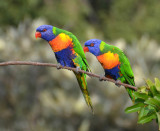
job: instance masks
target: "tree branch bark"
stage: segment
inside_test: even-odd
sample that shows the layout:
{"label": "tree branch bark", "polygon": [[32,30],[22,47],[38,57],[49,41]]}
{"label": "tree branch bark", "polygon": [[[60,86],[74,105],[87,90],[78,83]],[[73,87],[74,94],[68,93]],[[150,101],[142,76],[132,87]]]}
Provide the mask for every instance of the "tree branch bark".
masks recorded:
{"label": "tree branch bark", "polygon": [[[9,61],[5,62],[1,62],[0,65],[1,66],[17,65],[26,65],[41,66],[54,67],[58,68],[56,67],[60,67],[62,69],[66,69],[74,71],[77,71],[77,69],[75,68],[69,67],[63,66],[65,67],[61,66],[56,65],[58,64],[44,63],[37,62],[23,61]],[[89,76],[98,78],[102,80],[106,80],[111,82],[116,83],[116,81],[112,79],[105,77],[99,76],[101,75],[93,74],[93,73],[82,70],[80,70],[77,72],[81,73],[84,73],[88,75]],[[123,86],[129,88],[136,90],[137,90],[137,87],[135,87],[131,85],[119,82],[118,83],[118,84]]]}

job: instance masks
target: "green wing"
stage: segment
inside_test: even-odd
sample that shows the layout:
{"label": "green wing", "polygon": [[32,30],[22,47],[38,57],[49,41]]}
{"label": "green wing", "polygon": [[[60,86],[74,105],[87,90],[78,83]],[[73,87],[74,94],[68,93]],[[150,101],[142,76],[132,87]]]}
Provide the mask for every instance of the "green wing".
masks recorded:
{"label": "green wing", "polygon": [[135,86],[134,79],[134,75],[130,65],[130,63],[128,59],[125,54],[121,51],[120,50],[120,54],[119,57],[120,55],[120,60],[121,64],[120,69],[126,80],[128,84]]}
{"label": "green wing", "polygon": [[[120,70],[123,75],[123,76],[124,77],[120,78],[121,82],[129,84],[133,86],[135,86],[134,77],[133,71],[132,71],[129,60],[128,59],[124,53],[118,48],[119,49],[119,53],[118,51],[121,64],[120,69]],[[135,99],[133,95],[134,90],[129,88],[126,88],[127,91],[133,102],[135,101]]]}
{"label": "green wing", "polygon": [[87,68],[86,69],[86,70],[91,72],[91,70],[87,61],[86,58],[85,54],[82,47],[80,43],[76,37],[76,36],[69,32],[65,33],[71,38],[72,38],[73,46],[74,44],[73,48],[76,53],[81,57]]}

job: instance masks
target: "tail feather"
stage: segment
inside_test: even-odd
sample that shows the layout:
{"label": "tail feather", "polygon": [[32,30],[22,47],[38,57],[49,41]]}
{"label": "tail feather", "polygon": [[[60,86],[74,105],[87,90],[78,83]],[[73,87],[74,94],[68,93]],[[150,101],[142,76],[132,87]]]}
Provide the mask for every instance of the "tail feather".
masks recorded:
{"label": "tail feather", "polygon": [[[135,90],[130,88],[126,88],[127,91],[133,103],[135,103],[135,96],[134,98],[133,94],[135,91]],[[135,86],[135,83],[131,83],[131,84],[127,82],[127,84],[129,84],[133,86]]]}
{"label": "tail feather", "polygon": [[135,92],[134,89],[126,88],[127,91],[133,103],[134,103],[135,99],[133,95],[133,92]]}
{"label": "tail feather", "polygon": [[87,87],[86,76],[86,74],[82,73],[76,74],[78,73],[74,72],[76,76],[77,80],[79,84],[79,85],[84,97],[87,104],[90,108],[93,113],[93,110],[92,101],[91,101]]}

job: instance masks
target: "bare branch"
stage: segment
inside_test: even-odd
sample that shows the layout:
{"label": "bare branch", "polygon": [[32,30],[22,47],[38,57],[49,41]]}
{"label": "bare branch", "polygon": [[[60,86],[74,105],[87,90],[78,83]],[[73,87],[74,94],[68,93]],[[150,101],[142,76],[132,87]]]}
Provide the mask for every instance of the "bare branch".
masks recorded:
{"label": "bare branch", "polygon": [[[58,64],[44,63],[36,62],[22,61],[9,61],[7,62],[2,62],[1,61],[0,66],[17,65],[26,65],[41,66],[54,67],[58,67],[62,69],[66,69],[71,70],[76,72],[76,70],[77,72],[76,68],[74,68],[63,66],[65,67],[61,66],[57,65]],[[77,71],[79,72],[80,73],[84,73],[88,75],[89,76],[95,77],[100,79],[102,80],[106,80],[111,82],[116,83],[116,81],[112,79],[105,77],[101,77],[100,75],[94,74],[93,73],[82,70]],[[131,86],[131,85],[119,82],[118,83],[118,84],[123,86],[129,88],[136,90],[137,90],[137,87]]]}

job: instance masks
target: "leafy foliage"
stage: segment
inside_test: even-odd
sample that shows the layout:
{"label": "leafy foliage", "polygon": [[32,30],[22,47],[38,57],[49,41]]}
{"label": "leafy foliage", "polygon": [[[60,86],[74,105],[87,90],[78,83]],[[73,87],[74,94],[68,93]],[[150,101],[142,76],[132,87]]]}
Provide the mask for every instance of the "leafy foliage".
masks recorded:
{"label": "leafy foliage", "polygon": [[148,85],[140,87],[137,92],[134,92],[135,101],[134,105],[125,109],[126,114],[127,113],[138,112],[138,122],[139,124],[143,124],[152,121],[154,119],[156,119],[158,123],[160,129],[160,82],[157,77],[156,79],[155,77],[155,83],[153,83],[150,79],[146,80],[146,84]]}

